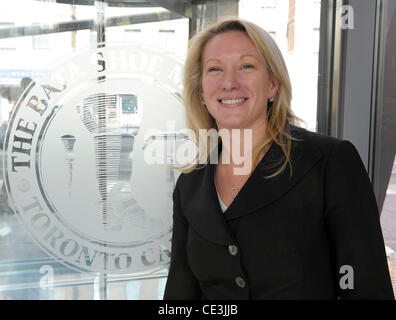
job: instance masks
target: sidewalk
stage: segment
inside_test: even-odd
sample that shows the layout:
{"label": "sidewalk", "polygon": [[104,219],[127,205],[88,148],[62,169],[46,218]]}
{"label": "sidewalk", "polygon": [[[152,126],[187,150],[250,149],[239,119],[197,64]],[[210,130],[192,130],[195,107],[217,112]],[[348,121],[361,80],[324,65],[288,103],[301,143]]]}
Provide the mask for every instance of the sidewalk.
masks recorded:
{"label": "sidewalk", "polygon": [[388,258],[388,263],[392,280],[393,288],[396,297],[396,158],[393,166],[392,173],[389,183],[386,196],[383,207],[380,220],[385,243],[388,248],[387,250],[390,251],[389,248],[394,251],[392,255]]}
{"label": "sidewalk", "polygon": [[388,258],[388,265],[392,281],[392,284],[395,297],[396,297],[396,253],[394,253],[391,258]]}

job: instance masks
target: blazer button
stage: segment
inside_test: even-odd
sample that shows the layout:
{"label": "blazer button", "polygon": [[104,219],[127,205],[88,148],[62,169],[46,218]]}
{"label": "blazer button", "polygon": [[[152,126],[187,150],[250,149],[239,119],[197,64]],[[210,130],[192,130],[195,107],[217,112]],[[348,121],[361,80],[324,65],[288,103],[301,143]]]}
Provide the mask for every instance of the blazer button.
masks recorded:
{"label": "blazer button", "polygon": [[242,277],[238,276],[235,279],[235,281],[238,287],[239,286],[240,288],[244,288],[246,286],[246,282]]}
{"label": "blazer button", "polygon": [[228,250],[229,248],[229,253],[234,256],[237,255],[238,251],[238,250],[237,246],[233,245],[229,245]]}

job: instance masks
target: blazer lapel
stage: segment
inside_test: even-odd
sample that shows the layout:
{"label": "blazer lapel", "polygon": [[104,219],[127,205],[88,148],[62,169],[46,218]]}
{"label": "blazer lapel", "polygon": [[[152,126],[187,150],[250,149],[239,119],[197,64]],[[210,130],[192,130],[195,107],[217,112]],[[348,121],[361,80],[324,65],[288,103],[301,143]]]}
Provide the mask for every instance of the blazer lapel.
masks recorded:
{"label": "blazer lapel", "polygon": [[[273,143],[268,151],[240,191],[225,213],[225,217],[228,221],[248,214],[269,205],[283,196],[303,177],[307,174],[310,170],[321,158],[322,154],[318,147],[304,140],[304,135],[309,133],[299,134],[292,131],[293,137],[297,136],[299,140],[293,140],[291,154],[290,158],[292,166],[292,175],[290,176],[290,165],[280,174],[272,178],[265,178],[277,171],[274,167],[279,160],[282,159],[283,153],[279,145]],[[302,133],[301,128],[298,132]]]}
{"label": "blazer lapel", "polygon": [[[197,174],[196,179],[192,177],[193,184],[189,185],[187,190],[180,190],[181,194],[185,191],[186,197],[182,197],[183,201],[182,206],[184,214],[192,228],[201,236],[207,240],[217,244],[228,245],[234,242],[232,233],[226,221],[247,215],[270,204],[283,196],[318,162],[322,155],[318,147],[304,140],[305,132],[298,129],[297,133],[293,133],[293,137],[299,137],[299,141],[292,140],[291,160],[292,166],[292,176],[290,177],[289,165],[281,174],[269,179],[264,177],[276,172],[276,165],[282,157],[283,153],[281,148],[273,142],[270,148],[229,207],[224,214],[221,210],[219,203],[214,180],[215,164],[208,164],[190,174]],[[218,148],[221,150],[221,143]]]}
{"label": "blazer lapel", "polygon": [[199,179],[196,185],[190,187],[195,190],[185,192],[189,195],[184,204],[183,212],[191,227],[193,229],[201,236],[207,240],[220,245],[227,245],[234,243],[232,234],[225,219],[220,207],[214,183],[212,171],[214,165],[207,165],[201,169],[202,179]]}

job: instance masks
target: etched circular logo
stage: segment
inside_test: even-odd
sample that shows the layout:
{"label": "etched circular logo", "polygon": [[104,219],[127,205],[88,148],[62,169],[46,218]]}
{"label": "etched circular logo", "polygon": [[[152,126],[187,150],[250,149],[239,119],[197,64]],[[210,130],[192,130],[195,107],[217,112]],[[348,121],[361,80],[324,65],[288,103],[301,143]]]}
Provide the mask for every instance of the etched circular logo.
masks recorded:
{"label": "etched circular logo", "polygon": [[[176,179],[176,172],[168,166],[175,144],[180,138],[175,128],[183,125],[180,96],[182,61],[157,49],[141,45],[98,45],[97,49],[83,51],[70,56],[54,66],[43,80],[31,83],[18,102],[12,114],[5,141],[4,173],[7,190],[17,215],[41,247],[48,253],[69,267],[82,271],[102,272],[111,274],[151,272],[169,262],[172,221],[172,193]],[[153,166],[148,164],[143,157],[146,147],[155,141],[165,144],[164,163]],[[176,125],[171,132],[164,126],[171,121]]]}

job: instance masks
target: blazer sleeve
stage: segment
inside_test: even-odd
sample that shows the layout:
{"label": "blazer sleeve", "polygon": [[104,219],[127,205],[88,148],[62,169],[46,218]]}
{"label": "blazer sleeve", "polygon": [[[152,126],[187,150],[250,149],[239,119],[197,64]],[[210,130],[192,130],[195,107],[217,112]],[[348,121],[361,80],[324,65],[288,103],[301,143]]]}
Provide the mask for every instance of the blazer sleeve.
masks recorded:
{"label": "blazer sleeve", "polygon": [[388,268],[383,237],[381,229],[378,209],[372,186],[365,168],[355,147],[350,142],[339,140],[333,148],[327,164],[325,186],[325,218],[335,270],[336,287],[340,299],[394,299],[393,290]]}
{"label": "blazer sleeve", "polygon": [[201,299],[202,293],[198,282],[191,271],[187,257],[187,245],[188,223],[184,216],[182,214],[180,207],[178,185],[177,183],[173,195],[173,227],[171,249],[171,259],[169,271],[163,299],[168,300],[176,299],[181,300],[187,300],[192,299],[196,300]]}

